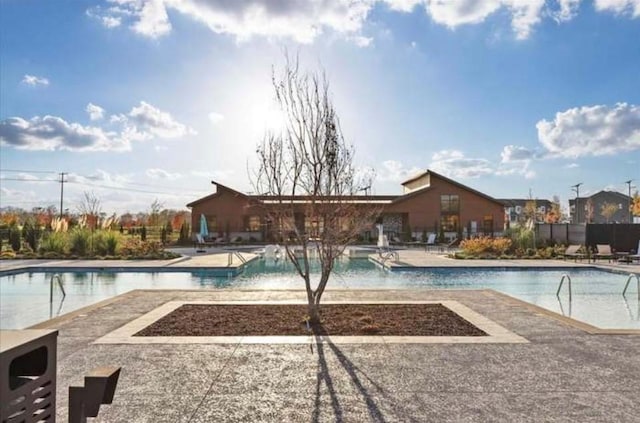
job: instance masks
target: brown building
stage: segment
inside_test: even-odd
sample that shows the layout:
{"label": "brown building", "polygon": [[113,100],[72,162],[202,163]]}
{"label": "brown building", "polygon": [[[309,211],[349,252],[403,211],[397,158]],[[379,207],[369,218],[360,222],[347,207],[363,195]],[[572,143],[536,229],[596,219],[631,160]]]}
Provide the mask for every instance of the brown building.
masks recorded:
{"label": "brown building", "polygon": [[[400,239],[406,241],[413,239],[424,240],[427,233],[437,233],[442,230],[448,238],[454,238],[459,234],[493,234],[502,232],[504,225],[504,205],[496,199],[434,172],[428,170],[402,183],[404,193],[398,196],[382,195],[370,195],[354,196],[353,200],[365,207],[376,207],[381,211],[379,220],[390,239]],[[264,218],[265,207],[275,207],[275,202],[270,197],[245,194],[213,181],[217,188],[215,193],[186,204],[192,211],[192,226],[194,233],[199,231],[201,215],[206,217],[209,233],[214,237],[229,239],[240,237],[246,240],[264,241],[272,239],[274,230]],[[302,213],[296,216],[296,226],[307,228],[308,232],[313,232],[314,225]],[[373,226],[370,231],[362,234],[365,239],[373,238],[377,235]],[[300,196],[300,203],[304,202],[305,198]]]}

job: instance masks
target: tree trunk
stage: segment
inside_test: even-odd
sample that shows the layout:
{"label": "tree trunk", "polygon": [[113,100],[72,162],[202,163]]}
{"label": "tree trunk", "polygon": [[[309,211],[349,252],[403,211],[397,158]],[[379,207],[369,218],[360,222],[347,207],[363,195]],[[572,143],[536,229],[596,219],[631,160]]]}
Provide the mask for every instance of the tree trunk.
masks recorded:
{"label": "tree trunk", "polygon": [[308,302],[308,304],[309,324],[313,325],[320,324],[321,320],[320,315],[320,307],[319,303],[315,300],[315,295],[312,295],[313,299]]}

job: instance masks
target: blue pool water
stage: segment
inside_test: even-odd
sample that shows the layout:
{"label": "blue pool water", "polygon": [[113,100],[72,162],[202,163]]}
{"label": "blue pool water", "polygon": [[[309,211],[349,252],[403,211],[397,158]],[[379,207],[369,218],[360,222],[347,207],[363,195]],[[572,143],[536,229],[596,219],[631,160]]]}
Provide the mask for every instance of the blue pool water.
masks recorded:
{"label": "blue pool water", "polygon": [[[383,271],[366,260],[346,260],[338,262],[328,288],[364,289],[368,288],[493,289],[547,309],[602,328],[619,328],[640,329],[640,309],[635,282],[630,285],[626,298],[621,295],[628,276],[594,269],[555,269],[551,270],[442,268],[397,272]],[[217,276],[211,272],[70,272],[62,274],[67,295],[64,301],[58,287],[54,291],[53,305],[49,303],[49,283],[52,273],[25,273],[0,277],[0,329],[23,328],[134,289],[146,289],[249,288],[258,289],[289,288],[304,289],[303,283],[290,264],[260,260],[250,263],[243,273],[237,277]],[[558,299],[556,292],[560,278],[565,272],[571,276],[573,292],[571,303],[565,287]]]}

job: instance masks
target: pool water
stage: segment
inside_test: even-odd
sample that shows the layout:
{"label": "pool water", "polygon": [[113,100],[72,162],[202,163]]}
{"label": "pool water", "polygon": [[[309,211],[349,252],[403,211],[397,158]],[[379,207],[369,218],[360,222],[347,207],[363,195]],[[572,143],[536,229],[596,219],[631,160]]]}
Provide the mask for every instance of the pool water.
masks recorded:
{"label": "pool water", "polygon": [[[457,268],[438,268],[397,272],[383,271],[365,259],[350,260],[346,259],[337,263],[327,288],[376,289],[426,288],[431,289],[479,289],[490,288],[528,302],[601,328],[640,329],[640,307],[634,281],[630,286],[626,298],[621,295],[628,276],[594,269],[559,269],[547,270],[491,268],[487,269]],[[0,277],[0,329],[23,328],[134,289],[170,289],[225,288],[264,289],[287,288],[304,289],[304,284],[290,263],[259,260],[249,264],[241,275],[234,277],[220,276],[210,272],[63,272],[64,287],[67,294],[64,300],[58,287],[54,284],[53,304],[49,302],[51,272],[25,273]],[[572,298],[570,302],[566,285],[558,298],[556,292],[560,279],[566,272],[572,279]],[[313,264],[312,270],[317,277],[318,265]]]}

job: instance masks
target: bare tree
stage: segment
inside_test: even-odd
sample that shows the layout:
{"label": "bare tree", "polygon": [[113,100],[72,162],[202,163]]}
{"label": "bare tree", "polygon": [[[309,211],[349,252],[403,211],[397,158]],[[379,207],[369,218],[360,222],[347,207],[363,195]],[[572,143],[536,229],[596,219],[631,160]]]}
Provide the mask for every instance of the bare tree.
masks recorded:
{"label": "bare tree", "polygon": [[592,223],[594,215],[594,207],[593,202],[591,198],[589,198],[586,203],[585,206],[585,222],[588,223]]}
{"label": "bare tree", "polygon": [[78,210],[80,215],[86,219],[87,225],[90,229],[95,229],[97,226],[98,220],[102,210],[101,202],[94,192],[85,191],[82,197],[78,206]]}
{"label": "bare tree", "polygon": [[614,216],[618,209],[617,205],[613,203],[609,203],[605,202],[601,207],[600,214],[606,219],[606,223],[610,223],[611,218]]}
{"label": "bare tree", "polygon": [[163,202],[162,204],[156,197],[151,205],[151,208],[149,218],[149,224],[152,226],[157,226],[159,225],[160,213],[162,210],[164,206]]}
{"label": "bare tree", "polygon": [[[354,152],[353,147],[345,142],[340,128],[336,111],[330,97],[328,82],[324,74],[301,72],[298,61],[287,58],[286,63],[281,75],[272,74],[272,80],[277,102],[284,116],[284,128],[278,133],[267,133],[257,149],[259,163],[257,170],[251,179],[254,190],[260,194],[267,222],[271,222],[286,250],[286,254],[305,283],[310,323],[320,323],[319,305],[336,260],[343,253],[346,246],[355,241],[363,231],[371,228],[379,211],[372,208],[370,204],[363,204],[367,197],[357,194],[371,185],[371,175],[361,176],[356,171],[353,160]],[[312,285],[309,254],[317,255],[320,265],[319,281]]]}

